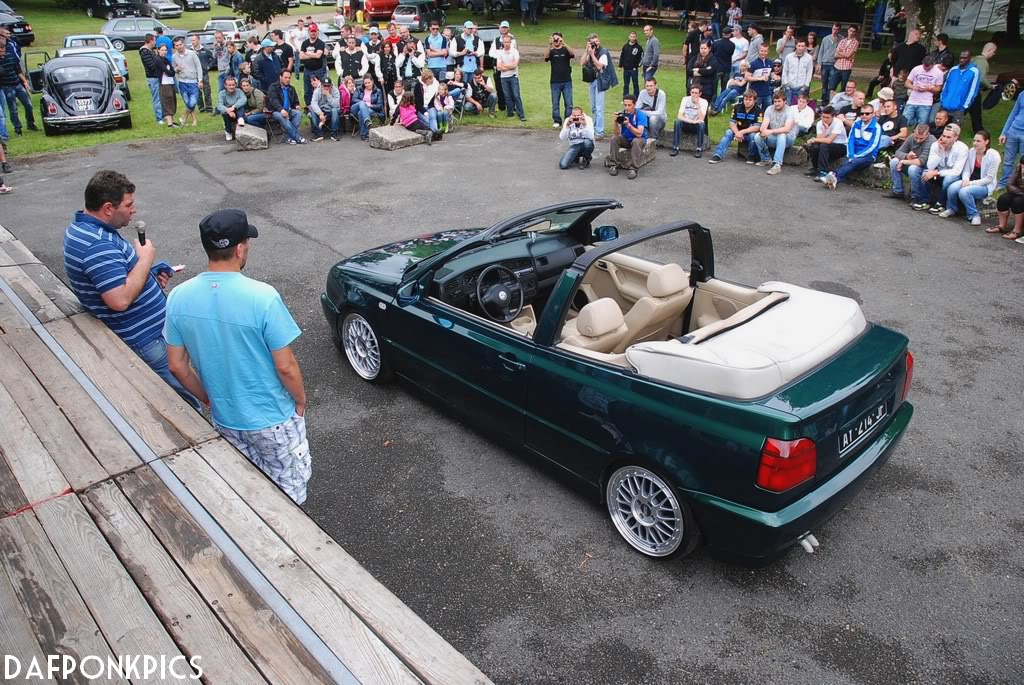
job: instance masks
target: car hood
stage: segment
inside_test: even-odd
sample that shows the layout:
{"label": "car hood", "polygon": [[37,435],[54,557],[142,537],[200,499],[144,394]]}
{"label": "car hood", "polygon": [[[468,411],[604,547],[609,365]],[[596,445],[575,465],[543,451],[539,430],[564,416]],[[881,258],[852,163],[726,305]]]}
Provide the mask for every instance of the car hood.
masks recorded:
{"label": "car hood", "polygon": [[448,249],[459,243],[480,233],[484,229],[475,228],[471,229],[452,229],[398,241],[371,249],[339,262],[338,267],[370,272],[398,281],[409,267],[425,259]]}

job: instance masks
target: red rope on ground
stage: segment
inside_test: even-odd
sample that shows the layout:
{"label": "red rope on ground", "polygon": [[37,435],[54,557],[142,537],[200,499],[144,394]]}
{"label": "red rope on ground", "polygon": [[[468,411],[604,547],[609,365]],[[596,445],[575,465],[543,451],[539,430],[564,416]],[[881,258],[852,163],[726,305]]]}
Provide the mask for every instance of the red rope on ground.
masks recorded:
{"label": "red rope on ground", "polygon": [[0,515],[0,520],[9,517],[17,515],[33,509],[37,506],[47,502],[69,494],[73,494],[73,489],[69,487],[63,491],[54,495],[33,503],[28,504],[10,512]]}

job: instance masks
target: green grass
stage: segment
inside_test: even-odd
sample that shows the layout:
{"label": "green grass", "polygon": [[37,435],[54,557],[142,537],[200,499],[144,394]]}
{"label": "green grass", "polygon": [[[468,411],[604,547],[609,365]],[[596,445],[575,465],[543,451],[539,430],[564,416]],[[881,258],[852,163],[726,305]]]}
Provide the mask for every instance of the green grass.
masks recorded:
{"label": "green grass", "polygon": [[[200,114],[197,128],[168,129],[155,123],[141,63],[136,50],[127,52],[132,98],[133,128],[129,130],[116,129],[91,133],[77,133],[48,137],[39,132],[26,131],[23,137],[10,136],[9,152],[13,158],[33,154],[80,149],[103,143],[186,136],[194,132],[215,133],[222,130],[220,117]],[[30,49],[52,50],[61,45],[66,34],[97,32],[105,21],[86,17],[84,13],[56,8],[51,0],[19,0],[16,7],[32,24],[38,40]],[[519,70],[527,122],[507,118],[500,112],[498,119],[470,115],[465,121],[482,126],[523,129],[551,129],[548,65],[541,63],[526,63]],[[508,13],[503,16],[513,22],[513,31],[524,44],[546,45],[551,31],[560,29],[570,45],[581,46],[595,24],[576,19],[572,12],[556,12],[537,26],[518,27],[518,14]],[[658,73],[659,84],[669,95],[667,108],[671,121],[683,94],[685,75],[682,69],[661,68]],[[181,18],[164,22],[178,28],[201,28],[210,17],[231,14],[227,8],[215,5],[209,12],[186,12]],[[595,28],[605,39],[605,45],[615,53],[627,36],[629,27],[600,25]],[[1003,102],[996,109],[985,111],[985,122],[995,138],[1009,113],[1012,104]],[[657,29],[665,52],[680,51],[683,34],[666,26]],[[611,130],[611,113],[621,108],[621,85],[609,92],[606,98],[606,132]],[[579,67],[575,71],[574,103],[589,111],[588,88],[579,78]],[[727,115],[711,119],[710,126],[712,139],[718,139],[728,127]],[[290,11],[297,15],[329,11],[329,8],[303,5]],[[463,10],[448,14],[449,24],[460,24],[471,15]],[[997,56],[1003,65],[1016,54],[1008,51]],[[216,72],[211,72],[213,87],[216,88]],[[962,137],[968,143],[971,135],[966,130]],[[1024,51],[1020,51],[1020,62],[1024,62]],[[298,81],[295,86],[301,91],[302,85]],[[484,21],[479,15],[473,21]],[[999,71],[995,63],[992,71]]]}

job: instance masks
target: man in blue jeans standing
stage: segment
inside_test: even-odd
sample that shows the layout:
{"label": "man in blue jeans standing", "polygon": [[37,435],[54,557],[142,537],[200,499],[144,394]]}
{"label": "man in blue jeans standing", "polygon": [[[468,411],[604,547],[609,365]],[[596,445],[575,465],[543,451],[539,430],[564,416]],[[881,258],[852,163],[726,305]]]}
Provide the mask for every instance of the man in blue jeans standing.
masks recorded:
{"label": "man in blue jeans standing", "polygon": [[311,77],[322,79],[325,75],[325,55],[326,47],[324,41],[320,39],[318,25],[312,22],[308,27],[309,37],[300,44],[299,62],[303,71],[304,103],[308,109],[313,93],[313,87],[311,83]]}
{"label": "man in blue jeans standing", "polygon": [[29,130],[38,130],[35,123],[33,107],[27,93],[28,83],[15,51],[7,50],[7,40],[0,35],[0,89],[4,96],[8,113],[15,130],[16,135],[22,135],[22,125],[17,108],[19,100],[24,107],[27,123]]}
{"label": "man in blue jeans standing", "polygon": [[65,268],[69,283],[81,303],[116,334],[183,398],[198,410],[202,410],[199,401],[181,385],[170,372],[163,332],[167,301],[162,290],[174,274],[163,261],[154,266],[155,248],[152,241],[128,243],[117,231],[130,223],[136,211],[134,200],[135,187],[123,174],[103,169],[93,176],[85,189],[85,209],[77,212],[65,232],[63,247]]}
{"label": "man in blue jeans standing", "polygon": [[552,105],[553,128],[557,129],[561,127],[563,120],[562,110],[560,110],[560,100],[564,110],[564,118],[568,119],[573,108],[572,61],[575,57],[574,52],[563,43],[563,37],[561,33],[555,31],[552,35],[544,60],[550,63],[550,86]]}
{"label": "man in blue jeans standing", "polygon": [[1014,171],[1018,155],[1024,153],[1024,97],[1018,97],[1004,125],[999,138],[999,143],[1004,146],[1003,169],[996,188],[1005,190]]}
{"label": "man in blue jeans standing", "polygon": [[161,74],[156,62],[155,44],[156,36],[152,34],[146,34],[143,45],[139,50],[139,55],[143,65],[146,79],[151,95],[152,104],[157,124],[161,126],[164,122],[162,108],[159,95]]}

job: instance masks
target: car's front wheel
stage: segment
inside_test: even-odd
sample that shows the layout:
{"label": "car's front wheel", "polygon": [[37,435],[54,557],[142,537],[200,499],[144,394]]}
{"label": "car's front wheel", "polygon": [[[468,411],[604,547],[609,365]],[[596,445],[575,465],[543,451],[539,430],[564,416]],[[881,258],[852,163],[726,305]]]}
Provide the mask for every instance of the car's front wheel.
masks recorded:
{"label": "car's front wheel", "polygon": [[339,337],[341,346],[352,369],[363,379],[371,383],[381,383],[390,379],[390,369],[384,359],[378,336],[369,321],[357,312],[351,312],[344,316],[340,326]]}
{"label": "car's front wheel", "polygon": [[608,513],[615,528],[631,547],[644,555],[657,558],[685,556],[695,549],[700,539],[700,532],[689,506],[678,494],[673,486],[654,471],[641,466],[629,465],[617,469],[608,479],[605,488],[605,496]]}
{"label": "car's front wheel", "polygon": [[124,41],[115,39],[116,40],[112,40],[112,44],[113,48],[119,52],[123,52],[126,48],[126,45]]}

